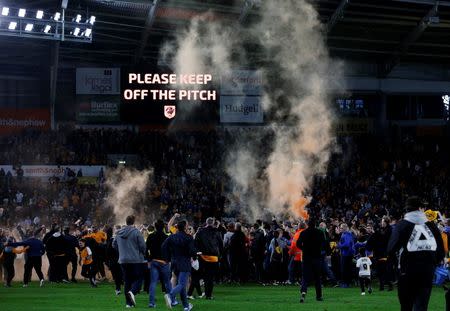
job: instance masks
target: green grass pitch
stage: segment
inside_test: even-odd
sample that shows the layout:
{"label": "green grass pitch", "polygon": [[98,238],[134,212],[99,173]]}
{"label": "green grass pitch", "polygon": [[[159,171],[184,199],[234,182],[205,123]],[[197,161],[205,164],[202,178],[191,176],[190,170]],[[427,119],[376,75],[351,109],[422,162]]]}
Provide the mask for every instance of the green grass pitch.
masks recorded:
{"label": "green grass pitch", "polygon": [[[339,288],[324,288],[324,302],[316,302],[313,287],[310,291],[304,304],[299,304],[299,290],[297,286],[276,286],[264,287],[251,285],[243,286],[217,286],[214,293],[215,301],[209,301],[199,299],[193,300],[194,310],[203,311],[259,311],[280,310],[287,311],[291,310],[320,311],[341,311],[359,310],[363,311],[382,310],[400,310],[395,291],[391,292],[380,292],[376,290],[371,295],[361,296],[358,288],[343,289]],[[39,288],[37,282],[33,282],[28,288],[22,288],[21,283],[15,283],[12,288],[0,287],[0,311],[27,311],[72,310],[76,311],[95,310],[125,310],[124,295],[115,296],[113,283],[101,283],[98,288],[91,288],[88,283],[68,284],[63,285],[46,283],[43,288]],[[444,289],[434,287],[429,307],[429,311],[438,311],[445,310]],[[136,296],[137,304],[135,310],[149,310],[147,293]],[[156,310],[167,310],[158,286],[157,305]],[[172,310],[182,310],[181,306],[176,306]]]}

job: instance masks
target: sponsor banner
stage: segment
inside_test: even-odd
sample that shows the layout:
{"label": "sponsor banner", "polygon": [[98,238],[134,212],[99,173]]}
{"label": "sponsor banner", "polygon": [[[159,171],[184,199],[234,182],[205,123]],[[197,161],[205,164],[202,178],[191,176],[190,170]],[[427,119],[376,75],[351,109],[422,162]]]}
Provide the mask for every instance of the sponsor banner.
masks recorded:
{"label": "sponsor banner", "polygon": [[260,71],[240,70],[234,70],[228,75],[222,76],[221,85],[221,95],[253,95],[253,96],[262,94],[262,75]]}
{"label": "sponsor banner", "polygon": [[85,123],[108,122],[116,122],[120,121],[120,96],[77,96],[78,111],[77,112],[77,121]]}
{"label": "sponsor banner", "polygon": [[100,124],[76,124],[75,127],[76,129],[91,130],[124,130],[137,131],[136,127],[133,125],[128,125],[126,124],[120,125]]}
{"label": "sponsor banner", "polygon": [[97,177],[93,177],[85,176],[87,177],[83,177],[77,178],[77,184],[82,185],[96,185],[97,183]]}
{"label": "sponsor banner", "polygon": [[374,132],[374,120],[369,118],[346,118],[344,119],[339,119],[335,124],[335,131],[337,135],[345,135],[364,134],[368,134]]}
{"label": "sponsor banner", "polygon": [[25,129],[33,129],[46,130],[50,129],[50,113],[49,109],[16,109],[0,108],[0,134],[10,134],[15,132],[19,132]]}
{"label": "sponsor banner", "polygon": [[[74,171],[76,175],[81,168],[83,177],[98,177],[99,173],[101,169],[105,172],[107,166],[97,165],[93,166],[79,165],[69,165],[65,166],[63,165],[59,166],[55,165],[22,165],[21,167],[24,172],[24,177],[57,177],[62,178],[67,167]],[[11,171],[12,175],[17,176],[15,169],[10,165],[0,165],[0,168],[4,168],[5,172]]]}
{"label": "sponsor banner", "polygon": [[261,104],[260,97],[256,96],[247,97],[245,96],[221,96],[220,105],[220,123],[263,123],[263,110]]}
{"label": "sponsor banner", "polygon": [[120,95],[120,68],[77,68],[76,73],[76,95]]}

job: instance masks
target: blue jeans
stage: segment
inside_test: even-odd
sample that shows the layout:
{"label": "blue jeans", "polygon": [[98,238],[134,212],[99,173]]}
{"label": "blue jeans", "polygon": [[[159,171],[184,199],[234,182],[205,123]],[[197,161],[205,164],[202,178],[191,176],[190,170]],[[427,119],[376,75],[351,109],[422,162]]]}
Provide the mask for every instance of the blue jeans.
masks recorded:
{"label": "blue jeans", "polygon": [[164,264],[156,261],[152,261],[150,267],[150,275],[149,298],[149,304],[154,306],[155,302],[155,291],[157,284],[159,280],[165,285],[166,293],[170,293],[172,288],[170,281],[171,274],[170,267],[169,263]]}
{"label": "blue jeans", "polygon": [[187,298],[186,287],[189,279],[190,273],[191,272],[178,272],[177,277],[177,284],[170,292],[171,297],[173,302],[175,299],[176,294],[180,294],[180,297],[184,308],[187,308],[189,305]]}
{"label": "blue jeans", "polygon": [[325,254],[324,256],[323,254],[321,257],[321,259],[322,273],[326,275],[331,283],[336,284],[337,282],[335,277],[332,271],[328,265]]}

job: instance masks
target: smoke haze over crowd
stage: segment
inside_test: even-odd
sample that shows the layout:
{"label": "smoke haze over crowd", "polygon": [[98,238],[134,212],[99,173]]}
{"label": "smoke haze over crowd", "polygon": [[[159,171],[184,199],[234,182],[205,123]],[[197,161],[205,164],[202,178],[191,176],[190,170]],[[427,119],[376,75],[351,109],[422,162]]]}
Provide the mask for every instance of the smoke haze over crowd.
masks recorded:
{"label": "smoke haze over crowd", "polygon": [[[239,202],[238,206],[245,207],[245,215],[253,219],[261,216],[268,211],[274,215],[289,214],[296,216],[305,216],[304,206],[309,202],[308,194],[315,175],[325,173],[333,144],[332,126],[333,116],[329,104],[330,98],[326,91],[332,89],[341,89],[340,80],[341,64],[332,60],[329,56],[325,42],[324,28],[319,19],[318,13],[308,0],[287,0],[285,1],[264,1],[260,3],[259,12],[260,18],[245,28],[238,30],[235,26],[214,21],[206,15],[193,19],[188,30],[179,35],[175,42],[168,42],[162,50],[163,59],[170,55],[167,62],[171,63],[177,73],[190,72],[210,72],[217,76],[226,75],[234,69],[244,68],[249,64],[249,53],[261,53],[267,61],[253,68],[262,72],[264,79],[262,102],[266,115],[270,115],[270,141],[264,141],[266,154],[257,153],[257,146],[267,131],[255,129],[256,134],[252,134],[255,139],[250,142],[237,132],[235,143],[228,148],[228,158],[226,168],[234,187],[234,200]],[[258,47],[257,51],[245,49],[245,45],[249,39]],[[263,157],[263,161],[255,159]]]}

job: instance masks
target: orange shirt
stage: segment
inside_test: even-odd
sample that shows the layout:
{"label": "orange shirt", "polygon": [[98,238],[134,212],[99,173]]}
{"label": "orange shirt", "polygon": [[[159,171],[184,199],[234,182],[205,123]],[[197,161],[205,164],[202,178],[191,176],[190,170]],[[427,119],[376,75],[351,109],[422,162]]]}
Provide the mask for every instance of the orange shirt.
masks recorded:
{"label": "orange shirt", "polygon": [[85,236],[85,237],[92,238],[99,244],[101,244],[105,242],[107,238],[106,233],[102,231],[97,231],[99,232],[92,233]]}
{"label": "orange shirt", "polygon": [[294,257],[294,261],[302,261],[302,253],[301,249],[298,248],[296,244],[302,231],[306,230],[304,229],[300,229],[298,230],[297,230],[291,242],[291,245],[289,251],[289,255],[293,255]]}
{"label": "orange shirt", "polygon": [[89,247],[84,247],[84,248],[80,250],[80,254],[82,265],[88,265],[92,263],[93,262],[92,257],[92,252]]}

